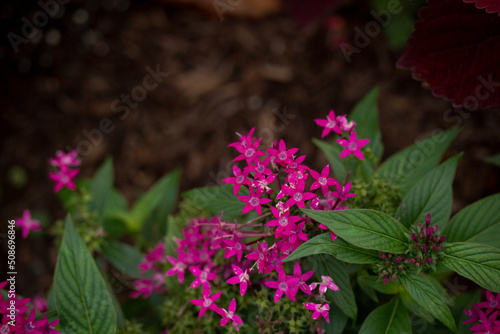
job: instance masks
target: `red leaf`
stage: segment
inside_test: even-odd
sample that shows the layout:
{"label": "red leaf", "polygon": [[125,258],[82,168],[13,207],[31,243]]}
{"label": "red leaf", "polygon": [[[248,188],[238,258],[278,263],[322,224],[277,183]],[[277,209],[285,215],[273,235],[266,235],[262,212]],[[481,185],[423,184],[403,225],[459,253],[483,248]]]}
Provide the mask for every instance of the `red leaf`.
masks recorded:
{"label": "red leaf", "polygon": [[408,42],[409,47],[397,63],[398,67],[412,69],[414,78],[424,81],[424,86],[430,87],[434,95],[446,98],[452,101],[455,107],[463,106],[470,110],[475,110],[479,108],[487,108],[500,105],[500,18],[496,15],[489,14],[482,10],[477,9],[473,4],[466,4],[459,0],[429,0],[428,5],[419,11],[420,20],[416,23],[414,31]]}
{"label": "red leaf", "polygon": [[464,2],[469,3],[475,3],[476,7],[479,9],[484,9],[488,13],[498,13],[499,17],[500,15],[500,1],[498,0],[463,0]]}

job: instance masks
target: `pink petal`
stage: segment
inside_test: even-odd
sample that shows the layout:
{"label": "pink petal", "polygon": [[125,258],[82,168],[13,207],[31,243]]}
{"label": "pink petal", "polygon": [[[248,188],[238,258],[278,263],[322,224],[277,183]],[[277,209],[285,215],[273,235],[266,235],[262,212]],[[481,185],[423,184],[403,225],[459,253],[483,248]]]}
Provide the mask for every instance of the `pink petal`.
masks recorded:
{"label": "pink petal", "polygon": [[233,298],[230,303],[228,309],[229,313],[234,313],[236,309],[236,300]]}

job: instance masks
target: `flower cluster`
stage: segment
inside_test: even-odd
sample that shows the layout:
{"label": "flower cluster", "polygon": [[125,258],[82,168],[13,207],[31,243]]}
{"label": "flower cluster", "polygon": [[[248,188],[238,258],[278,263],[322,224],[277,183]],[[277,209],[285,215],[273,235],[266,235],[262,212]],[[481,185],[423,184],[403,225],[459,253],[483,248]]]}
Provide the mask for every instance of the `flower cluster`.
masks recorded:
{"label": "flower cluster", "polygon": [[144,261],[138,266],[140,270],[141,279],[133,282],[135,289],[135,291],[131,293],[131,297],[136,298],[142,295],[144,299],[154,292],[161,293],[165,292],[164,284],[165,282],[165,277],[163,268],[166,261],[165,252],[165,243],[159,242],[155,248],[149,250],[148,253],[144,255]]}
{"label": "flower cluster", "polygon": [[[40,319],[36,320],[36,308],[29,305],[31,298],[23,298],[19,299],[15,293],[12,299],[9,292],[8,297],[5,301],[2,294],[0,294],[0,316],[1,318],[0,333],[14,333],[52,334],[60,334],[60,332],[55,329],[59,321],[59,319],[49,322],[49,321],[44,313]],[[0,289],[3,289],[7,285],[7,281],[0,283]]]}
{"label": "flower cluster", "polygon": [[500,311],[500,294],[495,295],[489,291],[486,291],[486,297],[487,301],[481,302],[477,304],[471,303],[473,308],[472,310],[464,310],[464,312],[469,318],[462,324],[477,323],[469,329],[475,334],[500,334],[500,318],[498,318]]}
{"label": "flower cluster", "polygon": [[56,183],[54,187],[54,192],[58,193],[64,186],[72,190],[75,190],[75,184],[73,180],[79,172],[79,169],[76,168],[72,169],[80,164],[80,160],[78,160],[77,156],[77,152],[78,151],[74,150],[66,154],[59,150],[56,153],[56,157],[49,159],[49,163],[56,169],[56,172],[52,172],[48,174],[50,179]]}
{"label": "flower cluster", "polygon": [[41,227],[41,223],[37,220],[32,218],[29,210],[24,210],[24,211],[21,218],[15,219],[15,224],[22,229],[22,236],[25,240],[26,239],[28,235],[30,230],[39,231],[40,231]]}
{"label": "flower cluster", "polygon": [[[187,276],[193,277],[189,287],[193,289],[201,288],[201,298],[191,299],[191,303],[200,307],[199,318],[209,309],[221,317],[221,326],[230,322],[237,331],[244,321],[236,314],[236,299],[232,300],[226,310],[218,306],[222,291],[213,292],[214,287],[220,288],[222,283],[238,286],[240,295],[244,296],[249,288],[254,294],[271,288],[275,304],[284,297],[297,302],[299,290],[302,304],[313,312],[312,319],[318,319],[321,315],[329,323],[329,306],[324,297],[327,287],[336,292],[338,288],[329,276],[322,276],[322,282],[306,283],[314,275],[313,271],[302,272],[300,264],[296,262],[293,267],[293,273],[287,274],[288,266],[282,261],[309,238],[309,234],[316,234],[326,227],[307,218],[299,209],[307,208],[318,210],[347,210],[346,202],[356,194],[349,192],[353,183],[341,182],[330,176],[330,166],[326,165],[319,173],[303,164],[306,156],[295,156],[299,148],[289,148],[283,140],[274,142],[268,149],[259,149],[261,139],[253,138],[254,128],[246,135],[239,135],[239,140],[229,145],[239,152],[234,161],[244,165],[233,165],[233,175],[222,181],[233,185],[233,194],[244,203],[241,214],[246,214],[254,211],[260,216],[242,223],[225,221],[220,217],[191,219],[182,230],[183,238],[175,240],[177,246],[174,250],[177,256],[165,256],[170,266],[165,276],[177,275],[179,282],[183,282]],[[137,289],[131,296],[136,297],[142,294],[146,297],[160,288],[161,279],[145,278],[160,275],[163,262],[150,251],[140,268],[145,277],[134,283]],[[343,123],[344,128],[353,127],[354,123]],[[320,300],[319,304],[311,303],[313,299]],[[257,274],[263,275],[258,279],[252,278]],[[318,285],[319,293],[313,293]],[[331,232],[334,241],[337,236]]]}
{"label": "flower cluster", "polygon": [[[325,119],[315,119],[316,124],[324,128],[321,136],[322,138],[326,136],[331,132],[335,133],[341,136],[345,136],[345,138],[340,138],[335,141],[345,148],[340,154],[340,158],[344,158],[352,154],[359,159],[364,160],[364,155],[360,149],[368,144],[370,140],[368,139],[362,139],[358,140],[357,135],[354,129],[357,124],[353,121],[347,121],[346,115],[336,116],[334,111],[331,110]],[[347,134],[349,134],[349,138],[347,140]]]}
{"label": "flower cluster", "polygon": [[388,284],[390,279],[397,280],[398,274],[411,267],[415,268],[418,273],[424,269],[430,267],[435,270],[435,266],[443,249],[443,244],[446,238],[445,236],[440,236],[436,233],[439,225],[430,226],[431,218],[430,214],[426,214],[425,227],[420,223],[412,228],[410,236],[412,243],[405,254],[396,255],[389,253],[380,253],[381,260],[375,267],[378,274],[385,284]]}

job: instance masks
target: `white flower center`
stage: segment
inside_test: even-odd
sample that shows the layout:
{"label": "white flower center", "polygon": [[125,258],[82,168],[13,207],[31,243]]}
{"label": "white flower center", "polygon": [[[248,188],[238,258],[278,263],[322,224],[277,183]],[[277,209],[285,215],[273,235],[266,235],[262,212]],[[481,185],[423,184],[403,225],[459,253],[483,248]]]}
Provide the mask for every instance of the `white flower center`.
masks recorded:
{"label": "white flower center", "polygon": [[244,181],[245,177],[243,175],[239,175],[236,180],[236,183],[240,184]]}
{"label": "white flower center", "polygon": [[257,197],[252,197],[249,202],[252,206],[258,206],[260,201],[259,200]]}
{"label": "white flower center", "polygon": [[279,220],[279,225],[283,226],[284,227],[288,225],[288,218],[286,217],[281,217]]}
{"label": "white flower center", "polygon": [[288,157],[287,156],[286,152],[283,151],[279,153],[278,157],[280,160],[284,160]]}
{"label": "white flower center", "polygon": [[203,303],[203,307],[209,308],[208,307],[212,304],[212,300],[210,299],[205,299],[205,301]]}
{"label": "white flower center", "polygon": [[208,273],[205,271],[203,271],[200,275],[200,280],[205,281],[207,280]]}
{"label": "white flower center", "polygon": [[319,178],[318,179],[318,183],[323,186],[327,184],[327,181],[325,177],[321,177]]}
{"label": "white flower center", "polygon": [[255,154],[255,150],[252,148],[248,148],[247,150],[246,148],[245,155],[247,157],[251,157]]}
{"label": "white flower center", "polygon": [[279,283],[279,289],[283,291],[286,291],[288,288],[288,286],[286,282],[283,282]]}
{"label": "white flower center", "polygon": [[348,149],[352,151],[357,149],[357,144],[354,142],[350,142],[348,145]]}
{"label": "white flower center", "polygon": [[302,193],[297,193],[299,192],[295,193],[293,197],[296,202],[298,202],[302,201],[303,196]]}

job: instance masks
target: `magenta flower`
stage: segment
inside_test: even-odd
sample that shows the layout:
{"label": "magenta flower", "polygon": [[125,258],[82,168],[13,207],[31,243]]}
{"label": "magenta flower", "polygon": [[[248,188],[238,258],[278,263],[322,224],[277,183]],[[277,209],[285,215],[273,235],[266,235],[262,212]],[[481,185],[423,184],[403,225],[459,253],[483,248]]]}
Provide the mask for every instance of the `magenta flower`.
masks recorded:
{"label": "magenta flower", "polygon": [[250,173],[255,173],[253,177],[257,179],[263,175],[268,175],[272,174],[272,172],[270,168],[268,168],[268,166],[272,157],[271,156],[267,156],[262,162],[258,159],[254,160],[252,165],[245,167],[245,171],[249,172]]}
{"label": "magenta flower", "polygon": [[294,148],[290,149],[287,150],[285,142],[281,138],[278,148],[268,148],[267,151],[270,155],[270,156],[274,157],[274,163],[282,163],[287,165],[288,164],[293,162],[293,158],[294,154],[298,151],[298,148]]}
{"label": "magenta flower", "polygon": [[312,319],[318,319],[320,315],[322,315],[327,323],[329,323],[329,305],[327,304],[321,305],[323,304],[309,303],[303,303],[304,306],[309,310],[314,311],[312,317]]}
{"label": "magenta flower", "polygon": [[351,154],[362,160],[364,160],[364,156],[360,149],[362,147],[366,146],[370,141],[369,139],[365,139],[357,140],[357,136],[355,131],[352,131],[350,134],[349,140],[343,139],[337,139],[337,142],[341,145],[345,147],[345,148],[341,153],[339,157],[343,158]]}
{"label": "magenta flower", "polygon": [[475,325],[470,328],[470,331],[474,332],[474,334],[498,334],[500,330],[500,321],[496,321],[499,311],[494,312],[489,315],[481,310],[479,313],[479,321],[481,322]]}
{"label": "magenta flower", "polygon": [[169,276],[177,274],[178,276],[179,283],[182,283],[184,279],[184,273],[187,268],[187,265],[181,261],[176,259],[175,258],[171,256],[167,256],[168,261],[174,266],[168,270],[165,275]]}
{"label": "magenta flower", "polygon": [[269,252],[267,244],[265,240],[261,243],[257,242],[257,251],[246,255],[246,259],[247,258],[251,260],[258,261],[258,273],[260,273],[264,272],[267,261],[268,253]]}
{"label": "magenta flower", "polygon": [[73,166],[77,166],[80,164],[80,160],[77,159],[77,154],[78,154],[77,150],[70,151],[70,152],[66,154],[63,151],[59,150],[55,152],[57,153],[55,158],[51,158],[50,157],[49,162],[52,166],[56,166],[60,167],[64,166],[68,167]]}
{"label": "magenta flower", "polygon": [[[35,309],[40,313],[44,313],[47,312],[48,308],[47,302],[46,299],[36,296],[35,296],[32,301],[32,305],[33,304]],[[1,330],[0,332],[1,334]]]}
{"label": "magenta flower", "polygon": [[232,147],[236,147],[242,145],[242,143],[246,142],[247,141],[251,142],[255,140],[257,138],[253,138],[252,136],[255,130],[255,127],[249,131],[248,135],[243,135],[236,132],[239,138],[239,141],[237,142],[232,143],[227,146]]}
{"label": "magenta flower", "polygon": [[336,118],[337,123],[343,131],[347,132],[351,131],[355,126],[356,128],[356,123],[353,121],[348,122],[346,117],[344,116],[346,115],[341,115]]}
{"label": "magenta flower", "polygon": [[270,273],[275,270],[278,270],[278,268],[282,268],[281,266],[286,255],[283,255],[279,256],[278,248],[279,247],[275,246],[268,253],[266,260],[266,264],[264,270],[265,273]]}
{"label": "magenta flower", "polygon": [[36,311],[35,309],[32,309],[29,314],[26,320],[23,321],[23,325],[20,330],[16,331],[16,333],[25,333],[42,334],[43,332],[39,329],[47,323],[47,319],[43,319],[35,321]]}
{"label": "magenta flower", "polygon": [[60,320],[61,319],[57,319],[49,323],[47,318],[45,314],[43,314],[43,320],[46,320],[46,322],[42,327],[41,325],[40,331],[44,334],[61,334],[59,331],[55,330],[55,328],[59,322]]}
{"label": "magenta flower", "polygon": [[62,189],[63,187],[67,187],[71,190],[75,190],[76,188],[75,184],[73,180],[80,171],[77,169],[70,170],[67,166],[61,166],[60,171],[55,173],[49,173],[49,178],[56,182],[56,184],[54,187],[54,192],[56,193]]}
{"label": "magenta flower", "polygon": [[242,172],[239,167],[235,165],[233,165],[233,171],[234,177],[231,177],[223,179],[222,181],[226,183],[234,184],[233,191],[235,197],[239,191],[241,186],[244,185],[248,185],[251,183],[249,179],[247,177],[249,173],[245,168]]}
{"label": "magenta flower", "polygon": [[287,276],[281,266],[279,266],[275,269],[278,273],[278,281],[269,281],[265,282],[265,285],[273,289],[277,289],[274,298],[274,302],[277,303],[281,298],[283,294],[284,294],[293,301],[296,301],[295,296],[298,290],[294,288],[301,279],[291,276]]}
{"label": "magenta flower", "polygon": [[231,284],[240,284],[240,293],[243,297],[247,289],[249,282],[249,276],[246,270],[244,271],[239,267],[235,265],[232,265],[233,272],[238,276],[236,276],[232,277],[227,280],[226,283]]}
{"label": "magenta flower", "polygon": [[337,123],[334,111],[330,110],[329,114],[326,117],[326,119],[316,119],[314,120],[319,126],[324,127],[321,137],[322,138],[328,135],[331,131],[335,132],[339,134],[343,134],[341,129]]}
{"label": "magenta flower", "polygon": [[41,227],[41,225],[40,221],[31,218],[31,215],[29,210],[24,210],[22,217],[15,220],[15,223],[17,226],[22,228],[22,236],[25,240],[26,239],[28,235],[30,230],[39,231],[40,231]]}
{"label": "magenta flower", "polygon": [[233,321],[232,325],[236,331],[240,331],[238,325],[242,325],[243,323],[242,319],[237,315],[233,313],[236,311],[236,302],[234,298],[233,298],[228,307],[228,310],[222,309],[222,310],[224,314],[219,325],[222,326],[226,325],[229,321]]}
{"label": "magenta flower", "polygon": [[154,268],[155,267],[155,263],[158,262],[162,264],[165,263],[165,245],[163,242],[159,242],[155,248],[151,249],[150,248],[148,253],[144,255],[144,262],[138,265],[139,269],[140,268],[143,273]]}
{"label": "magenta flower", "polygon": [[302,220],[302,218],[297,216],[289,216],[290,212],[289,208],[285,208],[285,210],[279,210],[275,207],[271,207],[271,211],[276,219],[271,220],[264,225],[267,226],[277,226],[275,233],[275,237],[276,239],[282,235],[284,231],[289,231],[294,229],[296,223]]}
{"label": "magenta flower", "polygon": [[296,262],[295,266],[294,267],[294,277],[298,278],[299,280],[296,286],[297,290],[299,288],[305,293],[311,295],[311,290],[309,286],[306,282],[306,281],[310,279],[314,273],[314,271],[309,271],[303,274],[302,273],[301,268],[299,262]]}
{"label": "magenta flower", "polygon": [[243,209],[242,213],[247,213],[255,209],[258,214],[262,216],[262,210],[261,205],[264,204],[271,202],[271,199],[267,198],[261,198],[263,191],[264,190],[259,189],[255,192],[253,188],[250,188],[249,191],[250,195],[241,195],[237,196],[240,200],[247,203]]}
{"label": "magenta flower", "polygon": [[148,298],[153,292],[161,293],[165,292],[164,284],[165,282],[165,275],[159,272],[155,272],[151,278],[143,278],[139,280],[134,281],[133,283],[136,291],[133,292],[129,295],[133,298],[138,298],[142,294],[144,299]]}
{"label": "magenta flower", "polygon": [[210,296],[210,286],[208,289],[204,289],[203,294],[203,299],[196,299],[190,300],[191,303],[198,306],[202,306],[201,307],[199,314],[199,318],[204,315],[207,309],[209,309],[215,312],[220,312],[220,308],[214,303],[221,297],[222,291],[220,291]]}
{"label": "magenta flower", "polygon": [[213,280],[218,276],[214,273],[211,273],[210,271],[214,264],[213,262],[211,263],[206,265],[203,269],[203,270],[198,267],[192,266],[189,267],[190,270],[196,278],[192,283],[189,288],[195,288],[199,286],[201,284],[205,290],[209,287],[209,281]]}
{"label": "magenta flower", "polygon": [[497,294],[496,298],[495,295],[489,291],[486,291],[486,295],[487,301],[483,302],[480,302],[478,305],[479,308],[487,308],[486,313],[488,314],[496,309],[500,309],[500,294]]}
{"label": "magenta flower", "polygon": [[278,174],[273,174],[266,177],[267,176],[261,176],[257,178],[252,182],[252,186],[264,192],[265,191],[268,195],[273,193],[273,189],[269,187],[269,184],[273,184],[271,183],[276,179],[277,175]]}
{"label": "magenta flower", "polygon": [[235,149],[241,154],[239,155],[233,159],[233,161],[246,160],[247,164],[250,165],[253,161],[258,159],[261,155],[262,156],[266,154],[258,149],[259,143],[260,145],[261,138],[259,138],[252,144],[250,140],[246,140],[237,145],[235,145]]}
{"label": "magenta flower", "polygon": [[335,284],[333,282],[332,278],[328,276],[321,276],[322,281],[319,287],[319,290],[321,294],[327,293],[326,292],[328,288],[329,288],[334,291],[338,291],[339,289],[339,287]]}
{"label": "magenta flower", "polygon": [[305,181],[300,179],[294,187],[283,187],[285,191],[290,197],[287,201],[286,206],[290,207],[296,204],[300,208],[305,208],[305,204],[304,201],[312,199],[316,197],[315,193],[308,192],[304,192],[305,186]]}
{"label": "magenta flower", "polygon": [[473,310],[464,310],[464,313],[471,318],[466,320],[462,323],[464,324],[473,323],[478,321],[479,319],[479,314],[480,310],[478,306],[479,305],[472,302],[471,304],[473,308]]}
{"label": "magenta flower", "polygon": [[239,261],[241,261],[243,251],[246,247],[246,243],[245,245],[240,238],[236,237],[232,240],[223,240],[226,245],[226,249],[225,253],[224,258],[228,258],[237,255],[238,262]]}
{"label": "magenta flower", "polygon": [[348,182],[345,186],[340,186],[340,184],[338,182],[336,185],[337,191],[331,192],[331,195],[340,199],[341,200],[345,201],[349,198],[356,196],[357,195],[353,193],[349,193],[350,190],[352,185],[352,182]]}
{"label": "magenta flower", "polygon": [[323,168],[321,174],[312,169],[308,169],[311,175],[316,181],[312,183],[310,190],[314,190],[321,187],[322,192],[325,197],[327,197],[329,192],[329,186],[338,184],[338,181],[332,178],[328,178],[329,174],[330,168],[328,164]]}

